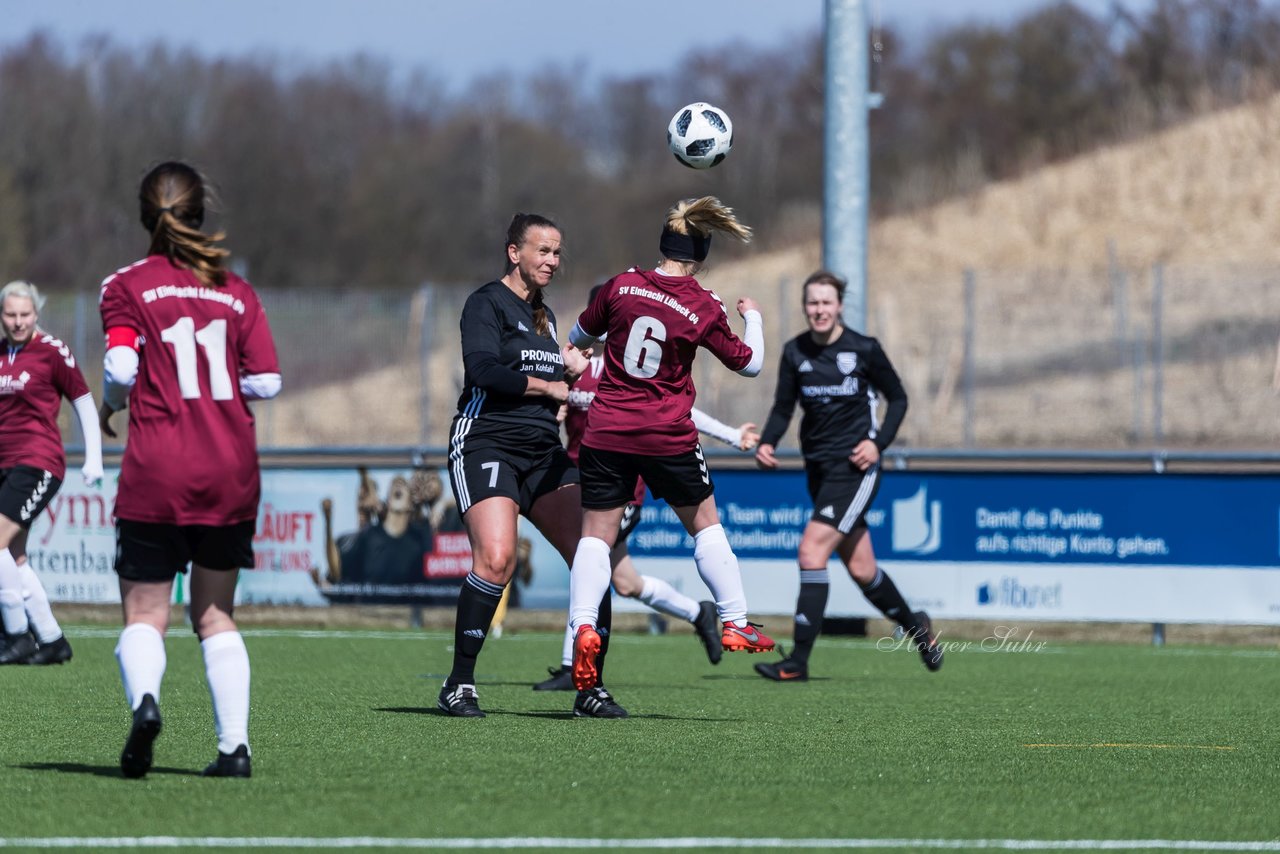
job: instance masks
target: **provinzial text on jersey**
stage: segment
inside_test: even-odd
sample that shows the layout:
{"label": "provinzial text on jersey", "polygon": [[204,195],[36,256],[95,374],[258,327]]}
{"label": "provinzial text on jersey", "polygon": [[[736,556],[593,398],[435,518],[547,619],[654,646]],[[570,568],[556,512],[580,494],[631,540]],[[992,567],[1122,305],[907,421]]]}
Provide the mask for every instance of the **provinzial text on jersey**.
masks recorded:
{"label": "provinzial text on jersey", "polygon": [[806,397],[852,396],[858,394],[858,380],[853,377],[847,377],[841,385],[801,385],[801,392]]}
{"label": "provinzial text on jersey", "polygon": [[641,296],[661,303],[671,308],[695,324],[699,321],[698,315],[681,304],[673,297],[664,293],[639,286],[630,286],[625,285],[619,288],[620,295],[632,295]]}
{"label": "provinzial text on jersey", "polygon": [[229,306],[239,314],[244,315],[245,307],[242,301],[231,294],[217,289],[201,286],[188,286],[168,285],[142,291],[142,298],[148,304],[164,298],[181,298],[211,300]]}
{"label": "provinzial text on jersey", "polygon": [[[522,363],[521,372],[527,372],[531,370],[535,372],[554,373],[556,366],[563,366],[563,356],[558,352],[552,352],[536,349],[521,349],[521,356]],[[529,362],[542,363],[530,365]]]}

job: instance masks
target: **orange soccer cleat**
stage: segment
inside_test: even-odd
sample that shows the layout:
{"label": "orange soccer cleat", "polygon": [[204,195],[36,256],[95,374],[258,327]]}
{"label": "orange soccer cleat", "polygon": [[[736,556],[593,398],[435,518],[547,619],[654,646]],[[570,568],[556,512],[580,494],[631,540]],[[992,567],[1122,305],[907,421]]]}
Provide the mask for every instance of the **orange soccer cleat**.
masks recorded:
{"label": "orange soccer cleat", "polygon": [[578,628],[575,638],[572,671],[573,682],[578,691],[586,691],[597,686],[598,674],[596,660],[601,648],[601,639],[596,629],[589,625],[583,625]]}
{"label": "orange soccer cleat", "polygon": [[775,643],[771,638],[759,631],[762,625],[748,622],[745,627],[740,628],[731,623],[724,624],[721,642],[725,652],[742,651],[750,653],[768,652],[775,648]]}

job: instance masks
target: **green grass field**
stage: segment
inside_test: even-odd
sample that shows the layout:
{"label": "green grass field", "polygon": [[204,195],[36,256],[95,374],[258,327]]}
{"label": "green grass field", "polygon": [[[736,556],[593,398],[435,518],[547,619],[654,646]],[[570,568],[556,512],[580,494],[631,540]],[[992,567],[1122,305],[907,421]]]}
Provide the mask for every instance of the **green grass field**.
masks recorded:
{"label": "green grass field", "polygon": [[477,674],[484,720],[453,719],[435,712],[435,697],[450,660],[451,634],[414,632],[245,630],[253,667],[253,780],[210,780],[196,774],[215,755],[211,713],[197,644],[185,628],[171,633],[161,706],[165,723],[151,774],[141,782],[122,779],[116,763],[129,723],[113,655],[115,632],[103,627],[70,629],[76,659],[62,668],[0,668],[1,847],[290,847],[363,849],[572,848],[959,850],[1280,850],[1280,652],[1215,646],[1183,648],[1052,643],[1038,652],[952,649],[940,674],[927,674],[914,652],[878,650],[873,639],[823,639],[808,684],[775,684],[754,675],[751,656],[731,655],[712,668],[690,634],[616,636],[605,676],[632,718],[622,721],[572,719],[572,695],[529,690],[560,654],[558,634],[511,634],[488,643]]}

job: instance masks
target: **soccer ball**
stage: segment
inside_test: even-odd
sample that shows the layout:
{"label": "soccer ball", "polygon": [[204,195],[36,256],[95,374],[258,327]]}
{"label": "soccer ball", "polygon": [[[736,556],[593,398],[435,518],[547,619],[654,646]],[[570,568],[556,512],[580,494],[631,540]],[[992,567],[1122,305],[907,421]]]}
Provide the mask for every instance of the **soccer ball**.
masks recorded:
{"label": "soccer ball", "polygon": [[668,145],[672,153],[679,162],[691,168],[704,169],[718,165],[727,155],[731,149],[733,141],[733,131],[732,122],[724,111],[710,104],[698,102],[686,106],[679,110],[670,121],[667,134]]}

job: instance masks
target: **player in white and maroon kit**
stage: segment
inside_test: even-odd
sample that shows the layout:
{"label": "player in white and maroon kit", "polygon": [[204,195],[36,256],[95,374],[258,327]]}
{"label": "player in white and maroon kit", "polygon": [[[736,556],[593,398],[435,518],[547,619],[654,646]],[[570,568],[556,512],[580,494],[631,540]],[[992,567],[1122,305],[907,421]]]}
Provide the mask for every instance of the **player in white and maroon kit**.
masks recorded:
{"label": "player in white and maroon kit", "polygon": [[632,269],[610,280],[579,318],[569,337],[575,347],[588,347],[604,336],[604,373],[589,412],[579,460],[584,515],[582,537],[573,561],[570,585],[570,618],[575,634],[573,677],[576,688],[584,691],[598,679],[595,663],[601,640],[596,630],[597,604],[610,583],[610,554],[638,476],[655,496],[667,501],[695,541],[695,565],[715,597],[723,629],[721,644],[726,651],[764,652],[774,648],[774,642],[747,620],[747,605],[737,562],[718,518],[712,485],[691,415],[695,394],[690,368],[699,346],[707,349],[729,368],[745,376],[758,376],[764,357],[762,321],[755,301],[742,298],[737,307],[746,322],[745,343],[731,331],[723,304],[693,278],[706,258],[712,233],[717,230],[746,241],[751,232],[714,196],[678,203],[668,214],[659,245],[663,260],[652,272]]}
{"label": "player in white and maroon kit", "polygon": [[16,280],[0,288],[0,303],[6,348],[0,363],[0,610],[6,638],[0,653],[0,664],[51,664],[67,662],[73,653],[52,613],[45,590],[26,560],[26,543],[31,524],[57,493],[65,474],[65,456],[57,420],[63,397],[73,402],[85,440],[85,460],[82,470],[86,485],[99,487],[103,476],[102,452],[92,397],[73,355],[63,342],[38,327],[39,311],[45,301],[34,284]]}
{"label": "player in white and maroon kit", "polygon": [[104,403],[100,415],[103,430],[111,437],[110,415],[128,405],[129,429],[115,508],[118,541],[116,562],[126,623],[116,651],[133,722],[120,762],[128,777],[143,777],[151,765],[152,743],[161,729],[158,701],[166,660],[164,644],[173,579],[191,563],[191,621],[201,644],[215,716],[219,756],[203,771],[206,776],[250,777],[248,742],[249,664],[246,648],[231,615],[238,568],[254,566],[252,546],[260,488],[253,416],[246,401],[274,397],[282,385],[275,348],[264,310],[250,284],[222,267],[227,251],[215,245],[223,236],[203,234],[204,184],[199,174],[185,163],[165,162],[145,176],[140,192],[142,223],[152,236],[148,256],[108,277],[101,286],[100,309],[107,342]]}
{"label": "player in white and maroon kit", "polygon": [[[714,602],[708,601],[698,602],[678,591],[663,579],[640,574],[631,559],[626,541],[639,523],[646,490],[643,480],[638,480],[633,499],[625,508],[618,536],[610,556],[613,588],[619,596],[636,599],[658,612],[690,623],[703,646],[711,663],[716,665],[722,657],[721,634]],[[603,355],[592,355],[587,369],[573,384],[564,408],[563,424],[568,454],[576,465],[587,424],[587,417],[604,371]],[[691,415],[699,432],[744,451],[754,449],[759,437],[755,424],[749,423],[733,428],[694,408]],[[571,677],[574,634],[571,626],[567,624],[560,668],[548,668],[549,677],[533,686],[535,690],[573,690]],[[596,285],[590,295],[593,299],[604,285]]]}

